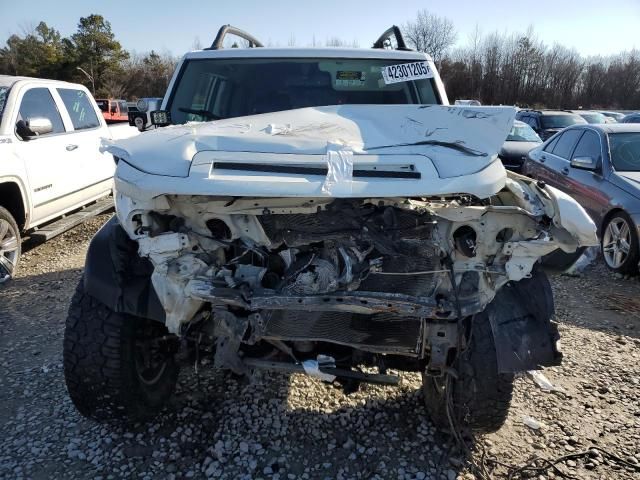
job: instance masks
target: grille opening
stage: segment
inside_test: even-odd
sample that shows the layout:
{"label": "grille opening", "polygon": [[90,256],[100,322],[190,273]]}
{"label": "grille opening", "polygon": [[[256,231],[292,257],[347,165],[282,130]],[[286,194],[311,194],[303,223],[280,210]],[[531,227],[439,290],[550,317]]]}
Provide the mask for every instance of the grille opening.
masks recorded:
{"label": "grille opening", "polygon": [[206,225],[212,234],[214,238],[228,241],[232,239],[231,231],[226,222],[220,219],[215,218],[207,221]]}
{"label": "grille opening", "polygon": [[475,231],[472,227],[465,225],[455,230],[453,234],[454,243],[457,250],[467,257],[471,258],[475,256],[476,244],[477,236]]}

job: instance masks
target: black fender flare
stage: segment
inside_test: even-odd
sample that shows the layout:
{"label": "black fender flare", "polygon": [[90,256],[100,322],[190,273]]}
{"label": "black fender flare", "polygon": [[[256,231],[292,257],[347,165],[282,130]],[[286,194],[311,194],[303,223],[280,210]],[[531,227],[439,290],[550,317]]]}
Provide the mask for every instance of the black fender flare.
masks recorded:
{"label": "black fender flare", "polygon": [[495,298],[474,321],[489,321],[494,337],[499,373],[512,373],[538,369],[543,366],[559,365],[562,359],[562,354],[558,347],[559,334],[556,323],[551,320],[555,312],[552,289],[546,274],[536,266],[529,277],[516,282],[509,282],[498,291]]}
{"label": "black fender flare", "polygon": [[88,250],[86,259],[83,279],[85,292],[116,312],[150,319],[165,323],[165,313],[151,282],[153,267],[149,259],[139,257],[137,243],[129,238],[114,215],[98,232],[91,241]]}

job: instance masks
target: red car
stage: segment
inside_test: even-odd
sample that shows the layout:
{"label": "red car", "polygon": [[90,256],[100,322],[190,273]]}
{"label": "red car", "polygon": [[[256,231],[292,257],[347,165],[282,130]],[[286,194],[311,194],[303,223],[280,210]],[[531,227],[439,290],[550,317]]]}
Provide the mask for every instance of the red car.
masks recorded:
{"label": "red car", "polygon": [[98,106],[102,112],[103,116],[107,122],[113,122],[128,121],[128,108],[126,100],[106,99],[96,99]]}

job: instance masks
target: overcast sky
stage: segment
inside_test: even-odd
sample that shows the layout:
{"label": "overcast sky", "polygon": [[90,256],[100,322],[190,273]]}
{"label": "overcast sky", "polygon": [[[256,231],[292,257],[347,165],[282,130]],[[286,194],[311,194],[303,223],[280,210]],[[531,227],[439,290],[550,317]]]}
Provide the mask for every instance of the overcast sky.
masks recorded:
{"label": "overcast sky", "polygon": [[401,25],[414,18],[417,11],[424,8],[454,21],[458,35],[458,45],[464,45],[477,23],[483,33],[498,32],[522,32],[532,25],[539,37],[548,44],[558,43],[575,48],[584,55],[605,55],[640,47],[640,0],[532,0],[498,0],[484,1],[462,0],[432,1],[404,0],[400,2],[373,0],[272,1],[258,0],[197,1],[193,0],[157,0],[153,2],[129,0],[98,1],[94,0],[0,0],[0,44],[4,45],[7,37],[43,20],[66,36],[75,32],[79,18],[94,13],[102,14],[111,24],[117,38],[126,49],[144,52],[153,49],[180,55],[191,49],[197,37],[203,46],[209,46],[221,24],[229,23],[252,33],[263,42],[286,46],[292,36],[298,46],[310,45],[314,38],[321,43],[334,36],[350,42],[356,40],[361,47],[368,47],[391,23]]}

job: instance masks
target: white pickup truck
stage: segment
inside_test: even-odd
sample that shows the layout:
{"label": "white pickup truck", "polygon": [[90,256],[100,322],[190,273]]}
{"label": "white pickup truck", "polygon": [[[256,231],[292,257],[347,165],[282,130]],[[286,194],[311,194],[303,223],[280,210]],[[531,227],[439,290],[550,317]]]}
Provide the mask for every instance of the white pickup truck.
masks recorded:
{"label": "white pickup truck", "polygon": [[[17,268],[21,251],[21,233],[31,231],[31,236],[46,240],[79,223],[84,219],[105,210],[111,206],[112,179],[115,167],[112,155],[100,151],[102,139],[122,138],[137,133],[135,129],[126,126],[115,129],[108,128],[91,94],[81,85],[58,81],[0,75],[0,282],[10,278]],[[67,214],[83,209],[74,215]]]}

